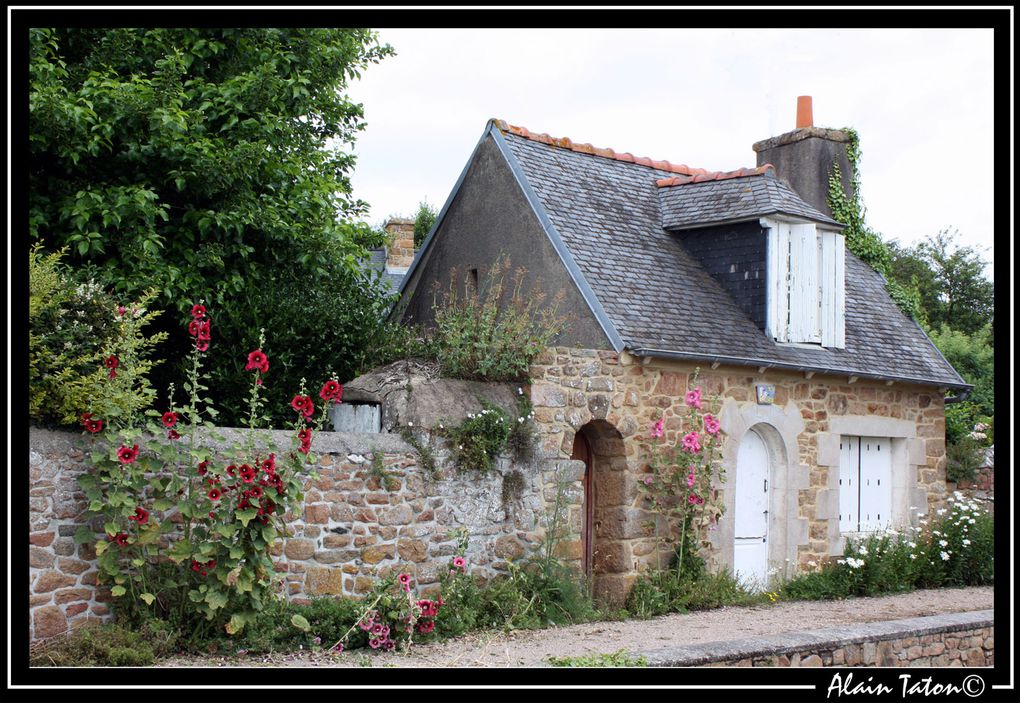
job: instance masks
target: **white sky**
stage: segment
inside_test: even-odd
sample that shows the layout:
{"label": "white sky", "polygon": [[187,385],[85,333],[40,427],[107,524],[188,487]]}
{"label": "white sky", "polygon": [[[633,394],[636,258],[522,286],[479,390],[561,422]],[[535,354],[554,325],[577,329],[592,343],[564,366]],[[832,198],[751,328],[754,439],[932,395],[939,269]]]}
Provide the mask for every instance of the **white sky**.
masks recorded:
{"label": "white sky", "polygon": [[371,205],[368,221],[379,226],[388,216],[412,216],[423,199],[440,210],[491,116],[541,133],[711,170],[755,166],[754,142],[795,129],[797,95],[812,95],[816,127],[856,127],[862,139],[861,179],[868,224],[887,238],[910,244],[949,226],[959,229],[962,242],[980,247],[985,260],[992,261],[993,54],[991,30],[708,30],[378,29],[382,41],[392,44],[398,54],[368,68],[349,90],[350,97],[364,106],[368,128],[357,137],[353,194]]}

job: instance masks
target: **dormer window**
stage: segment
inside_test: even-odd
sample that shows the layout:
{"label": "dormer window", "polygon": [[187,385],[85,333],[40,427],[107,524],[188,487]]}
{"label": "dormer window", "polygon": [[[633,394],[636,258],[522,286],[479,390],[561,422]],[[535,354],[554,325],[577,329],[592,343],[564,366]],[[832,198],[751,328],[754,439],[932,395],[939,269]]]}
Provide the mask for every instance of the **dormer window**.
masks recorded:
{"label": "dormer window", "polygon": [[830,348],[845,348],[845,237],[837,231],[819,228],[815,223],[792,222],[769,219],[761,221],[767,229],[767,275],[766,330],[776,342],[815,345]]}

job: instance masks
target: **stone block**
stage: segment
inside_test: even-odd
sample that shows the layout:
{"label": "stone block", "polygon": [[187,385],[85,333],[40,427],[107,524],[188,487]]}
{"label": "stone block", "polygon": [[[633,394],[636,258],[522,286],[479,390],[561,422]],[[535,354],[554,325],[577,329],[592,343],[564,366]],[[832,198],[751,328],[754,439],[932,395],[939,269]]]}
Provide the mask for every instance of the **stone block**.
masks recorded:
{"label": "stone block", "polygon": [[330,515],[330,507],[325,504],[314,504],[312,505],[306,505],[304,511],[304,520],[306,523],[319,524],[324,524],[328,523]]}
{"label": "stone block", "polygon": [[41,573],[35,581],[34,593],[46,593],[57,589],[75,585],[77,580],[75,577],[66,575],[53,571],[46,571]]}
{"label": "stone block", "polygon": [[378,525],[405,525],[411,523],[414,517],[413,511],[409,505],[405,504],[401,504],[386,510],[379,510]]}
{"label": "stone block", "polygon": [[55,532],[42,532],[38,533],[33,533],[29,535],[29,544],[39,547],[47,547],[51,545],[56,537]]}
{"label": "stone block", "polygon": [[424,561],[428,553],[428,546],[426,542],[418,539],[403,538],[398,540],[397,546],[398,554],[402,560],[417,563]]}
{"label": "stone block", "polygon": [[52,567],[55,562],[55,556],[47,550],[36,547],[30,547],[29,560],[30,567],[43,569]]}
{"label": "stone block", "polygon": [[316,549],[316,543],[308,539],[290,539],[285,541],[284,552],[288,559],[295,560],[306,560],[312,557]]}
{"label": "stone block", "polygon": [[368,564],[376,564],[384,560],[394,558],[395,554],[395,545],[391,544],[380,544],[367,547],[362,550],[361,557],[362,561]]}
{"label": "stone block", "polygon": [[343,572],[339,569],[311,567],[306,572],[304,592],[309,596],[318,595],[338,595],[343,593]]}
{"label": "stone block", "polygon": [[43,606],[35,610],[33,615],[34,627],[34,637],[38,639],[56,636],[65,633],[68,629],[68,624],[65,615],[58,606]]}

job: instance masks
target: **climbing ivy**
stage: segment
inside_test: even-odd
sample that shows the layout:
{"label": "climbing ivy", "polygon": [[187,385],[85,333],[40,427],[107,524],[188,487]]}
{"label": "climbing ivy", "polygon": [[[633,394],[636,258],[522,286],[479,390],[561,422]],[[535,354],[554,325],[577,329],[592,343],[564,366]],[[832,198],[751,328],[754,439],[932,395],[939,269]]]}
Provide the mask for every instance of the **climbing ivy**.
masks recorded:
{"label": "climbing ivy", "polygon": [[860,138],[855,129],[848,127],[841,129],[849,138],[845,148],[851,171],[851,196],[845,192],[842,185],[842,174],[838,163],[834,163],[829,176],[827,200],[834,219],[846,225],[844,232],[848,249],[859,258],[881,274],[885,280],[887,292],[904,313],[919,321],[924,319],[919,293],[916,289],[905,287],[891,278],[892,255],[879,234],[865,224],[865,209],[861,196],[859,164],[861,155]]}

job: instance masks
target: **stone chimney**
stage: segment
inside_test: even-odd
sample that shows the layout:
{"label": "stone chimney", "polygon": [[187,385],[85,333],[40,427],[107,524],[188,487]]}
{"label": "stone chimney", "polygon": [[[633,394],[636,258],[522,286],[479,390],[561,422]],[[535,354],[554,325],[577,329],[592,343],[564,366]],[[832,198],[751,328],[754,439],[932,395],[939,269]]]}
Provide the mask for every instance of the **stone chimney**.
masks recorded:
{"label": "stone chimney", "polygon": [[850,138],[844,131],[814,127],[812,113],[812,101],[810,96],[799,96],[798,100],[796,130],[755,143],[753,148],[757,155],[757,165],[772,164],[775,168],[776,176],[792,187],[802,199],[830,217],[832,213],[827,203],[828,181],[834,164],[838,164],[845,194],[852,195],[851,178],[851,167],[846,154],[846,145]]}
{"label": "stone chimney", "polygon": [[414,241],[414,219],[392,218],[384,224],[384,229],[390,236],[391,242],[387,248],[386,272],[394,273],[405,273],[411,265],[415,254]]}

